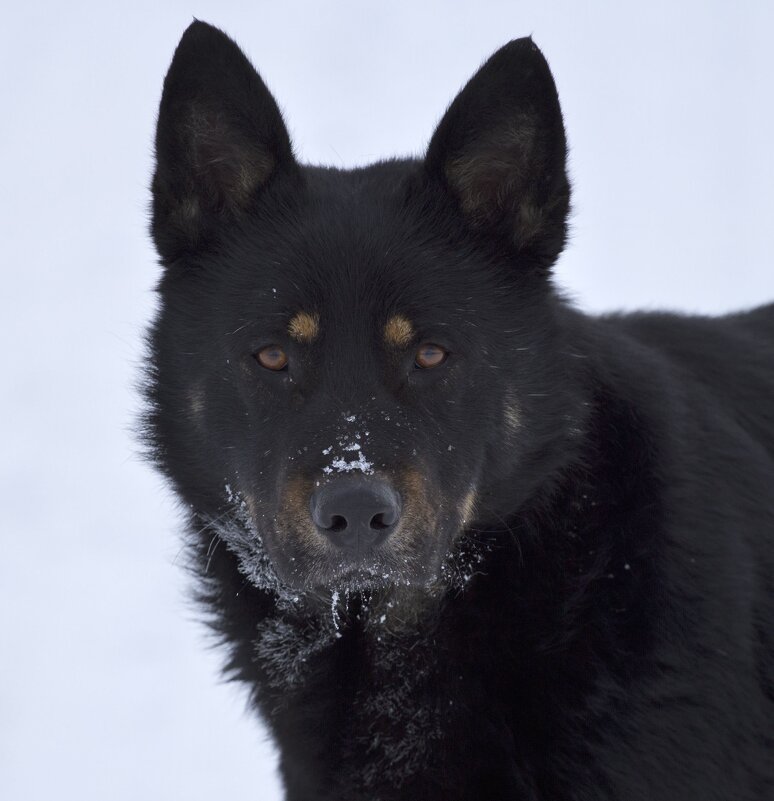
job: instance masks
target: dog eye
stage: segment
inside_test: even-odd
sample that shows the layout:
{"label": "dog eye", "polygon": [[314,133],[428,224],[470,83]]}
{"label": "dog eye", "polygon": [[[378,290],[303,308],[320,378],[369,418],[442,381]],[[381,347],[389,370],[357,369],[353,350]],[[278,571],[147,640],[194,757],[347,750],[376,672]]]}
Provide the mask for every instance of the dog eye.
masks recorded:
{"label": "dog eye", "polygon": [[269,345],[256,352],[254,356],[261,366],[272,371],[280,371],[286,368],[288,363],[288,359],[284,350],[279,345]]}
{"label": "dog eye", "polygon": [[445,349],[437,345],[431,343],[427,343],[420,346],[415,357],[415,367],[423,369],[427,369],[439,366],[446,360],[448,353]]}

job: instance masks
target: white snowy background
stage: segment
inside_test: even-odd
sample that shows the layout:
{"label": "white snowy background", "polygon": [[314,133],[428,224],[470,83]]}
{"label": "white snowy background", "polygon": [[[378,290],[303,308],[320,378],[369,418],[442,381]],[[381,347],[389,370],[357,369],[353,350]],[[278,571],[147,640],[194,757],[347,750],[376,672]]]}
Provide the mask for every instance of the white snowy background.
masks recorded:
{"label": "white snowy background", "polygon": [[774,48],[774,2],[555,2],[355,1],[349,2],[95,2],[4,4],[0,25],[0,293],[0,412],[0,798],[6,801],[136,801],[140,799],[280,799],[273,752],[260,725],[245,714],[241,691],[218,681],[219,662],[186,596],[187,579],[179,563],[178,519],[171,493],[139,458],[131,430],[138,403],[135,392],[142,332],[155,306],[152,288],[159,274],[146,232],[153,129],[162,80],[179,37],[193,16],[221,26],[243,46],[279,99],[302,159],[341,166],[359,165],[392,154],[420,154],[446,104],[486,57],[508,39],[532,33],[552,65],[564,106],[575,185],[572,243],[557,268],[560,281],[586,310],[663,306],[713,314],[774,299],[774,258],[771,251],[774,210]]}

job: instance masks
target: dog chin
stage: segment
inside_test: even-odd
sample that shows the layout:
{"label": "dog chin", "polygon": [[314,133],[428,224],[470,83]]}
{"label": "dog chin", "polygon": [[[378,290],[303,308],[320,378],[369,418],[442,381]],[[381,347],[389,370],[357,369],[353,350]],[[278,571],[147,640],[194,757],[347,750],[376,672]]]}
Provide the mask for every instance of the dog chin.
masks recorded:
{"label": "dog chin", "polygon": [[314,593],[329,595],[333,592],[346,593],[371,593],[402,588],[420,590],[425,587],[430,588],[438,579],[437,571],[392,567],[377,561],[370,561],[361,563],[342,563],[326,569],[318,569],[308,580],[306,588]]}

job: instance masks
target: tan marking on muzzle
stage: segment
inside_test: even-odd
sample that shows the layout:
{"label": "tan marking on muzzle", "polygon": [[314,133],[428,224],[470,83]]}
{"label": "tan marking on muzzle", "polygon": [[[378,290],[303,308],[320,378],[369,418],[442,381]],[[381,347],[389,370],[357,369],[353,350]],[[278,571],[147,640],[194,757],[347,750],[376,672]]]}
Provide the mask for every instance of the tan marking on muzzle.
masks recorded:
{"label": "tan marking on muzzle", "polygon": [[388,320],[384,329],[384,339],[387,345],[394,347],[405,347],[410,344],[415,335],[414,327],[409,320],[402,315],[395,315]]}
{"label": "tan marking on muzzle", "polygon": [[320,545],[320,538],[312,519],[309,507],[309,502],[312,490],[311,480],[296,476],[288,479],[282,491],[279,507],[279,515],[281,523],[278,527],[281,533],[291,533],[308,546],[315,548]]}
{"label": "tan marking on muzzle", "polygon": [[309,343],[315,340],[319,334],[319,316],[316,312],[312,313],[301,311],[294,315],[288,325],[288,332],[291,337],[297,341],[303,343]]}
{"label": "tan marking on muzzle", "polygon": [[410,467],[398,475],[399,488],[403,499],[403,507],[399,526],[393,536],[397,551],[401,551],[407,548],[411,549],[411,541],[421,537],[423,533],[429,533],[434,530],[437,520],[437,508],[430,503],[430,498],[435,494],[428,491],[428,481],[422,472]]}

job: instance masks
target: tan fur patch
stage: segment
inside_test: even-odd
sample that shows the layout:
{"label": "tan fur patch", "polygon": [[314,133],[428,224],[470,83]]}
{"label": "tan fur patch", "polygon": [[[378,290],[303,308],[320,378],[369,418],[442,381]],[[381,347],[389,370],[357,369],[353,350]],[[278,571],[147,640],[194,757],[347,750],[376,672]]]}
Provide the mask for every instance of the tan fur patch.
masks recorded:
{"label": "tan fur patch", "polygon": [[198,382],[190,391],[189,396],[189,409],[192,419],[198,424],[203,423],[205,406],[203,384]]}
{"label": "tan fur patch", "polygon": [[536,122],[532,115],[526,114],[519,117],[508,126],[490,133],[473,144],[464,155],[450,161],[446,168],[446,177],[457,196],[463,211],[475,224],[483,225],[493,222],[503,211],[515,214],[512,222],[521,240],[526,241],[541,231],[542,213],[534,201],[532,184],[536,179],[532,165],[540,164],[545,157],[540,150]]}
{"label": "tan fur patch", "polygon": [[510,389],[506,394],[503,411],[504,421],[510,433],[517,433],[521,427],[521,410],[515,390]]}
{"label": "tan fur patch", "polygon": [[389,346],[396,347],[405,347],[414,339],[415,332],[411,322],[405,317],[401,315],[395,315],[388,320],[384,329],[384,337],[385,341]]}
{"label": "tan fur patch", "polygon": [[282,524],[280,533],[286,536],[291,535],[303,543],[305,547],[313,551],[321,547],[321,539],[313,522],[309,509],[309,499],[312,492],[311,482],[301,477],[290,477],[286,483],[280,501],[280,516]]}
{"label": "tan fur patch", "polygon": [[475,506],[477,498],[475,490],[471,489],[464,497],[460,510],[460,515],[463,525],[470,522],[473,518],[475,511]]}
{"label": "tan fur patch", "polygon": [[242,136],[233,126],[227,116],[200,105],[195,105],[191,108],[186,124],[188,137],[195,168],[199,173],[208,177],[228,206],[237,209],[245,206],[257,188],[267,182],[276,168],[275,158],[268,150]]}
{"label": "tan fur patch", "polygon": [[414,541],[424,534],[428,534],[435,529],[437,521],[437,510],[430,502],[430,496],[427,479],[419,470],[409,468],[398,475],[399,487],[404,502],[399,526],[392,538],[396,553],[400,556],[415,557],[415,550]]}
{"label": "tan fur patch", "polygon": [[297,341],[303,343],[309,343],[315,340],[319,334],[319,314],[300,311],[293,316],[288,325],[288,331],[291,337]]}

